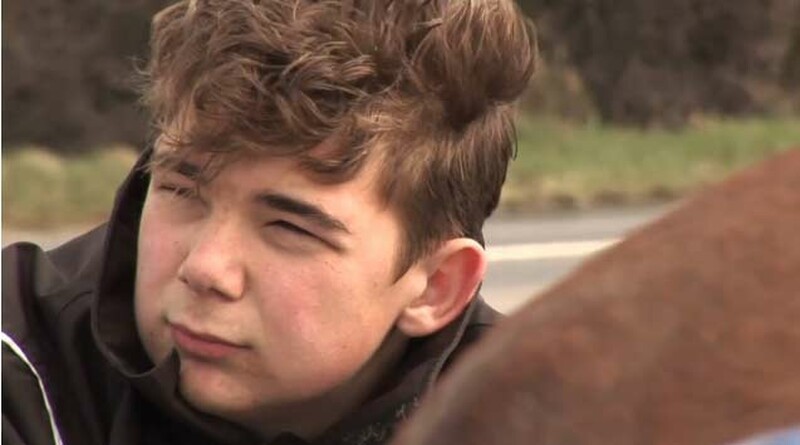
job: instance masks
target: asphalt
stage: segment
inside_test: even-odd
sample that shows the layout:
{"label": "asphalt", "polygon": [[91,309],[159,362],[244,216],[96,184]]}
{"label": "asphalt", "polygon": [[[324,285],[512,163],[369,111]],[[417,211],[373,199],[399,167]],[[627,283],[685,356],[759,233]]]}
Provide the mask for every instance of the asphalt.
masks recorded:
{"label": "asphalt", "polygon": [[517,308],[565,276],[589,256],[623,238],[627,234],[668,211],[671,206],[655,206],[636,208],[556,213],[547,215],[519,216],[499,215],[490,219],[485,226],[485,234],[490,261],[482,292],[485,299],[497,309],[507,313]]}

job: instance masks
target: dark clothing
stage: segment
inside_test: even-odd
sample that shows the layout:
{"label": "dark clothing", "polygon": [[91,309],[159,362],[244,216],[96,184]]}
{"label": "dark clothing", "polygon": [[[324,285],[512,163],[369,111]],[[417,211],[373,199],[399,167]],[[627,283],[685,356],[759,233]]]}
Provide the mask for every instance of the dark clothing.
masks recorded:
{"label": "dark clothing", "polygon": [[[176,353],[155,367],[150,363],[136,332],[133,308],[133,295],[138,222],[149,178],[139,166],[147,160],[145,155],[121,189],[110,222],[48,253],[29,243],[20,243],[2,250],[2,332],[3,444],[47,445],[62,442],[67,445],[134,444],[254,444],[260,442],[252,434],[228,422],[195,411],[183,401],[177,391],[179,361]],[[495,321],[497,314],[477,297],[462,316],[435,335],[412,341],[397,371],[363,406],[340,421],[313,443],[366,445],[386,442],[397,423],[406,417],[448,364]],[[276,444],[306,443],[293,435],[285,434],[269,442]]]}

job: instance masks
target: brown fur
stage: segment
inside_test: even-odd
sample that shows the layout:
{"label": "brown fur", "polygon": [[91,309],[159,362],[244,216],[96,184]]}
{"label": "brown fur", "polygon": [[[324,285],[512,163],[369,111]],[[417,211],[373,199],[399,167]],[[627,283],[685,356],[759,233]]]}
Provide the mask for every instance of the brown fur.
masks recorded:
{"label": "brown fur", "polygon": [[623,243],[593,258],[565,280],[515,314],[460,363],[404,429],[394,445],[453,444],[661,444],[702,445],[727,443],[760,432],[800,423],[800,150],[794,150],[738,175],[627,238]]}

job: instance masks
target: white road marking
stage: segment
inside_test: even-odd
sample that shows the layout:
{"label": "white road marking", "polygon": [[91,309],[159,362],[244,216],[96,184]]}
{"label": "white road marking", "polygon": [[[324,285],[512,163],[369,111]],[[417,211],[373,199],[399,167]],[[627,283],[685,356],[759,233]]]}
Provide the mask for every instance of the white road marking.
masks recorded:
{"label": "white road marking", "polygon": [[544,260],[548,259],[571,258],[587,256],[609,247],[618,242],[620,239],[602,239],[598,240],[553,242],[544,242],[506,245],[490,246],[487,249],[488,258],[490,262],[519,261]]}

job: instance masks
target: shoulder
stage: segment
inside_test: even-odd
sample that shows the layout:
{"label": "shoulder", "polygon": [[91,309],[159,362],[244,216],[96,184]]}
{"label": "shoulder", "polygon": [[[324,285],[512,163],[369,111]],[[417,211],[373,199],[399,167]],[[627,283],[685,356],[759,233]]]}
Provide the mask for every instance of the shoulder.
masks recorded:
{"label": "shoulder", "polygon": [[[76,320],[87,320],[93,291],[101,266],[105,227],[101,226],[51,251],[46,251],[31,243],[16,243],[2,250],[2,347],[3,425],[3,443],[48,444],[60,444],[60,439],[51,404],[57,395],[53,393],[53,380],[56,370],[63,368],[57,363],[57,345],[61,339],[75,335],[82,328]],[[62,315],[69,310],[69,316]]]}
{"label": "shoulder", "polygon": [[502,314],[487,304],[479,294],[473,303],[474,307],[469,315],[462,343],[471,343],[478,340],[500,321],[505,317]]}
{"label": "shoulder", "polygon": [[459,359],[462,354],[470,349],[473,345],[479,341],[499,322],[505,317],[486,303],[482,297],[478,294],[468,310],[467,317],[463,333],[447,362],[447,367]]}
{"label": "shoulder", "polygon": [[17,243],[3,249],[2,254],[2,331],[20,341],[29,334],[30,324],[37,325],[51,321],[68,305],[75,299],[88,294],[93,290],[101,269],[103,245],[105,237],[105,224],[80,236],[51,251],[44,251],[38,246],[27,242]]}
{"label": "shoulder", "polygon": [[41,294],[51,294],[67,285],[72,285],[96,278],[103,253],[107,225],[103,224],[47,252],[35,244],[28,242],[18,242],[2,249],[3,295],[14,286],[25,284],[32,286],[29,290]]}
{"label": "shoulder", "polygon": [[2,250],[2,330],[4,343],[12,342],[27,355],[33,365],[38,366],[54,355],[53,347],[61,339],[72,334],[82,321],[88,321],[91,300],[101,265],[102,250],[105,228],[101,226],[51,251],[45,251],[32,243],[17,243]]}
{"label": "shoulder", "polygon": [[3,407],[2,411],[3,427],[3,443],[35,445],[58,445],[62,443],[60,434],[55,420],[55,416],[42,377],[24,350],[10,337],[2,333],[2,365]]}

